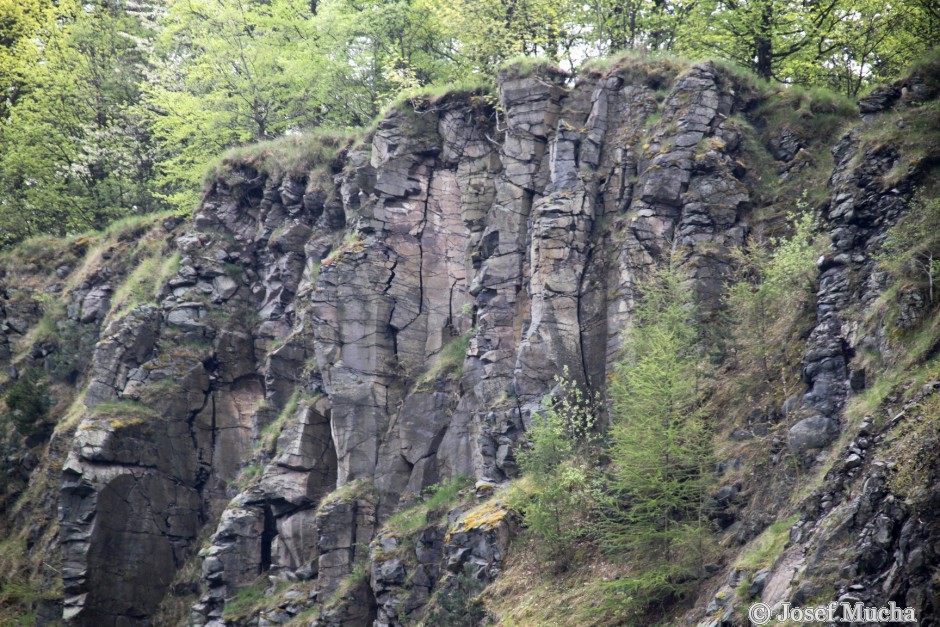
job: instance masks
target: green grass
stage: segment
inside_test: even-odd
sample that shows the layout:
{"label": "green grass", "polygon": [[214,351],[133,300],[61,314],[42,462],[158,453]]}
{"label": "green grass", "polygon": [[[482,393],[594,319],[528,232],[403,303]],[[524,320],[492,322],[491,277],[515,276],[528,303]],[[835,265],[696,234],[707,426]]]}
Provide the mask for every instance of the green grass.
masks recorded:
{"label": "green grass", "polygon": [[[756,134],[757,143],[748,137],[753,131],[745,131],[745,156],[743,160],[752,178],[756,178],[760,198],[771,207],[767,211],[784,214],[794,208],[793,200],[805,195],[814,207],[827,199],[826,182],[834,164],[830,149],[830,138],[841,136],[842,130],[857,121],[857,110],[853,101],[833,91],[823,88],[783,87],[757,83],[754,88],[759,91],[761,102],[755,110],[747,114],[748,122],[763,130]],[[811,161],[787,181],[781,182],[776,171],[776,165],[766,147],[785,128],[803,143]]]}
{"label": "green grass", "polygon": [[318,513],[328,506],[342,502],[348,502],[360,499],[374,499],[376,494],[375,487],[373,483],[369,480],[363,479],[356,479],[338,488],[324,497],[318,507]]}
{"label": "green grass", "polygon": [[422,501],[395,514],[386,521],[385,527],[397,536],[406,536],[411,535],[439,521],[433,519],[435,515],[443,516],[451,509],[460,503],[460,493],[473,485],[473,479],[462,474],[439,485],[435,485],[425,488]]}
{"label": "green grass", "polygon": [[461,377],[463,364],[465,360],[470,338],[473,334],[473,329],[463,335],[451,338],[448,342],[444,344],[429,368],[420,375],[416,383],[416,390],[444,376],[456,380]]}
{"label": "green grass", "polygon": [[159,414],[151,408],[139,402],[128,400],[118,400],[100,403],[91,409],[91,415],[98,419],[107,420],[112,428],[118,429],[141,424],[161,418]]}
{"label": "green grass", "polygon": [[344,149],[348,148],[357,137],[357,132],[343,129],[314,130],[303,134],[286,136],[276,139],[231,149],[208,168],[205,181],[207,185],[224,174],[238,167],[246,166],[270,175],[283,175],[302,176],[319,167],[329,168]]}
{"label": "green grass", "polygon": [[366,561],[359,561],[354,564],[352,571],[341,580],[337,588],[331,596],[323,604],[324,609],[329,610],[337,608],[345,598],[363,586],[368,586],[369,580],[369,569]]}
{"label": "green grass", "polygon": [[259,481],[262,475],[263,471],[262,467],[256,464],[250,464],[242,468],[235,482],[235,483],[239,490],[243,490]]}
{"label": "green grass", "polygon": [[159,222],[178,214],[177,210],[167,210],[159,212],[126,216],[112,222],[101,231],[92,231],[82,234],[87,237],[102,236],[124,242],[136,240],[144,231],[148,230]]}
{"label": "green grass", "polygon": [[320,266],[321,270],[335,263],[340,262],[342,257],[347,254],[353,254],[361,252],[365,249],[365,244],[362,239],[361,234],[357,231],[350,231],[345,234],[343,241],[337,248],[332,251],[321,261]]}
{"label": "green grass", "polygon": [[172,396],[176,396],[183,392],[179,380],[173,377],[169,377],[156,381],[152,381],[148,380],[146,385],[140,391],[139,395],[142,403],[149,406],[152,403],[157,403],[166,398]]}
{"label": "green grass", "polygon": [[29,270],[50,272],[63,263],[67,263],[69,248],[62,238],[48,235],[41,235],[29,238],[0,253],[0,264],[7,266],[12,270],[17,271]]}
{"label": "green grass", "polygon": [[[863,354],[859,365],[872,374],[865,390],[850,399],[846,408],[846,416],[853,422],[867,415],[874,416],[879,427],[882,417],[879,410],[890,395],[902,385],[907,385],[907,396],[916,393],[924,382],[940,376],[940,357],[930,358],[940,342],[940,315],[930,311],[925,321],[918,328],[901,333],[896,329],[889,336],[890,344],[897,350],[891,351],[896,357],[891,361],[885,361],[880,354]],[[883,296],[872,306],[882,311],[890,330],[893,301]],[[860,331],[869,332],[878,324],[879,315],[869,315],[864,321]],[[889,290],[885,294],[894,293]]]}
{"label": "green grass", "polygon": [[772,524],[759,536],[751,542],[749,546],[736,561],[735,566],[740,569],[756,572],[762,569],[771,567],[782,553],[789,539],[790,528],[797,522],[798,514],[789,518]]}
{"label": "green grass", "polygon": [[928,87],[935,89],[940,89],[940,46],[931,49],[927,54],[913,62],[908,70],[907,75],[920,74],[924,79]]}
{"label": "green grass", "polygon": [[286,627],[307,627],[320,617],[320,607],[314,604],[313,606],[299,613],[286,623]]}
{"label": "green grass", "polygon": [[887,190],[904,180],[912,169],[940,157],[940,101],[935,100],[918,107],[897,109],[878,116],[860,132],[860,147],[851,165],[859,165],[866,154],[893,146],[899,151],[899,158],[891,170],[882,176],[882,188]]}
{"label": "green grass", "polygon": [[248,618],[265,602],[266,598],[265,591],[270,586],[266,574],[263,574],[250,585],[238,591],[233,597],[226,600],[223,614],[223,618],[227,621]]}
{"label": "green grass", "polygon": [[115,319],[122,317],[130,310],[142,304],[152,303],[156,301],[166,281],[178,272],[180,265],[180,254],[175,252],[167,256],[162,254],[158,251],[151,251],[149,255],[143,257],[130,274],[116,291],[112,300],[111,311],[108,317]]}
{"label": "green grass", "polygon": [[521,78],[545,74],[564,78],[568,78],[570,74],[559,66],[553,61],[543,57],[523,55],[519,55],[508,59],[499,64],[496,72],[503,77],[510,79]]}
{"label": "green grass", "polygon": [[495,101],[495,86],[492,80],[480,76],[455,82],[429,85],[405,90],[400,93],[384,107],[377,117],[376,122],[380,121],[394,111],[405,112],[419,112],[452,101],[466,101],[474,108],[478,109]]}
{"label": "green grass", "polygon": [[276,452],[277,441],[286,422],[290,420],[296,413],[301,401],[302,393],[298,387],[294,392],[275,420],[263,428],[258,443],[258,447],[264,451],[272,455]]}

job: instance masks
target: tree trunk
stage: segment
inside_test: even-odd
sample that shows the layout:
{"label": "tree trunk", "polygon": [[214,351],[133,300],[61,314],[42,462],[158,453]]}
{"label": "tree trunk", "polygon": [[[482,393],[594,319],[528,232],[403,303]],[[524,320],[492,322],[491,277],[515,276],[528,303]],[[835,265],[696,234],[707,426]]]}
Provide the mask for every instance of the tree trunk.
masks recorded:
{"label": "tree trunk", "polygon": [[755,34],[755,71],[759,77],[769,81],[772,77],[773,45],[772,37],[773,7],[771,0],[767,0],[761,4],[760,14],[759,29]]}

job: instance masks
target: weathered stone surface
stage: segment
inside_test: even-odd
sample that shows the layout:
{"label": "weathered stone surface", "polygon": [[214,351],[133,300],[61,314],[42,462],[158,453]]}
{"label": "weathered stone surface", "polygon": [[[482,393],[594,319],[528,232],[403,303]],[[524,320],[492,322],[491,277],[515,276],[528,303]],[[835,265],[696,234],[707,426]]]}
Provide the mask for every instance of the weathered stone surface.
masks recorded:
{"label": "weathered stone surface", "polygon": [[[172,225],[169,247],[180,256],[179,271],[158,289],[159,303],[142,305],[119,317],[109,310],[111,288],[120,286],[120,273],[97,271],[65,288],[79,263],[59,264],[51,289],[72,289],[67,301],[68,330],[88,328],[96,340],[74,433],[56,436],[64,471],[59,503],[65,615],[77,624],[145,624],[205,525],[215,531],[202,556],[203,595],[193,609],[194,624],[221,625],[225,601],[261,574],[287,581],[317,579],[314,596],[321,604],[372,550],[371,584],[361,583],[322,624],[399,624],[414,616],[459,571],[491,581],[505,555],[509,524],[428,529],[409,556],[378,559],[402,548],[383,536],[369,549],[377,525],[426,487],[463,473],[490,487],[518,473],[516,449],[533,412],[563,369],[591,390],[603,389],[634,308],[637,286],[669,259],[684,273],[705,318],[718,314],[738,249],[760,220],[753,211],[764,199],[745,156],[750,149],[779,164],[780,180],[821,164],[808,153],[808,140],[789,128],[776,128],[766,146],[751,146],[756,95],[715,64],[700,63],[680,72],[676,64],[575,78],[538,66],[530,76],[507,70],[500,78],[500,110],[462,96],[393,110],[366,141],[310,174],[278,175],[235,164],[214,182],[190,225]],[[829,200],[821,209],[832,244],[819,265],[816,316],[803,359],[804,386],[785,403],[785,426],[763,417],[733,432],[742,444],[769,445],[775,460],[787,457],[785,428],[792,451],[829,447],[839,433],[842,406],[862,386],[856,354],[885,348],[884,334],[861,339],[849,304],[873,302],[889,280],[870,259],[886,230],[905,209],[911,183],[884,190],[880,183],[899,163],[900,148],[888,144],[864,152],[857,131],[836,144]],[[833,472],[870,479],[849,517],[859,529],[859,564],[927,608],[930,533],[894,503],[875,473],[880,442],[870,420]],[[0,277],[0,365],[15,379],[26,366],[52,364],[55,344],[19,345],[42,314],[41,307]],[[933,83],[915,77],[863,100],[861,110],[869,117],[891,107],[913,107],[930,95]],[[766,521],[738,520],[748,494],[730,484],[714,495],[715,518],[746,542]],[[917,290],[900,290],[899,327],[915,327],[930,310]],[[257,621],[276,623],[301,611],[291,602]],[[821,511],[836,511],[843,504],[835,489],[816,501]],[[732,603],[714,602],[712,625],[731,619]],[[775,565],[761,594],[787,589]],[[733,478],[743,466],[738,459],[721,462],[720,473]],[[815,526],[794,526],[794,543],[813,537]],[[362,482],[375,488],[351,495],[342,491]],[[321,502],[337,486],[342,498]],[[914,582],[902,585],[890,569]]]}
{"label": "weathered stone surface", "polygon": [[834,440],[839,434],[838,424],[831,418],[820,415],[816,415],[804,419],[796,423],[789,431],[789,447],[796,452],[801,452],[809,449],[822,448]]}

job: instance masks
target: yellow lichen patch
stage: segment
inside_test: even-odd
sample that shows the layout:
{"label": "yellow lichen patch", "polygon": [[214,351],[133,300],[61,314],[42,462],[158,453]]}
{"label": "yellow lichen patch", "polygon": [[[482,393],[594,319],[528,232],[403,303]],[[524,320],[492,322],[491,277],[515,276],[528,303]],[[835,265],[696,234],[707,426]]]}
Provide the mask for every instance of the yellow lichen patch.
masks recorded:
{"label": "yellow lichen patch", "polygon": [[447,532],[445,540],[449,541],[454,534],[479,529],[486,531],[494,528],[500,524],[511,511],[501,500],[494,499],[483,502],[462,515]]}
{"label": "yellow lichen patch", "polygon": [[119,419],[113,418],[109,419],[110,427],[115,430],[127,428],[144,424],[147,422],[143,417],[133,417],[131,418]]}

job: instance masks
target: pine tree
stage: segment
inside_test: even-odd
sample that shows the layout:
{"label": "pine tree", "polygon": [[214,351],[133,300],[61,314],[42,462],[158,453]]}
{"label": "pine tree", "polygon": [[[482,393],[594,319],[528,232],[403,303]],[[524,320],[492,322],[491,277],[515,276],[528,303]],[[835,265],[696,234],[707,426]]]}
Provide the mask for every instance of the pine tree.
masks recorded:
{"label": "pine tree", "polygon": [[711,437],[702,408],[699,339],[690,293],[675,273],[664,271],[642,291],[642,300],[637,309],[635,324],[627,335],[622,360],[617,364],[609,392],[612,408],[612,472],[605,518],[600,523],[601,540],[608,549],[622,555],[637,567],[638,575],[611,583],[612,603],[627,617],[640,618],[654,605],[681,596],[686,586],[699,577],[711,530],[703,509],[711,464]]}

